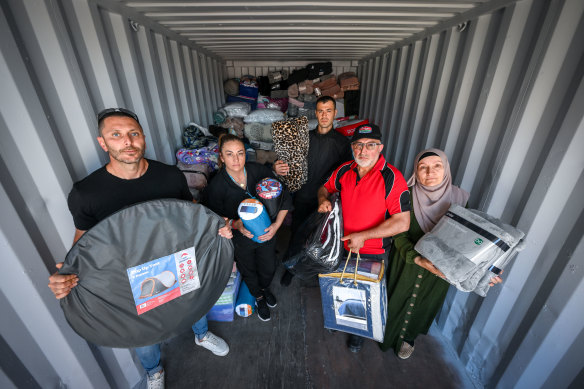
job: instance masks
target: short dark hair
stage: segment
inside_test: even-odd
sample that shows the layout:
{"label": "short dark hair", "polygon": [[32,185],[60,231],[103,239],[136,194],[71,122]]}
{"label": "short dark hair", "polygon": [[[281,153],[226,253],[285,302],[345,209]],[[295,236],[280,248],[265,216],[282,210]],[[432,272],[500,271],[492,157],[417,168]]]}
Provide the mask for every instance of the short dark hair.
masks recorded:
{"label": "short dark hair", "polygon": [[106,108],[96,114],[98,123],[98,127],[99,135],[102,136],[102,132],[104,125],[104,120],[109,117],[113,116],[124,117],[128,117],[136,121],[140,127],[142,129],[137,115],[133,112],[127,109],[123,108]]}
{"label": "short dark hair", "polygon": [[316,102],[316,106],[318,106],[319,103],[323,103],[332,102],[333,104],[334,109],[336,109],[336,101],[330,96],[322,96],[318,98]]}

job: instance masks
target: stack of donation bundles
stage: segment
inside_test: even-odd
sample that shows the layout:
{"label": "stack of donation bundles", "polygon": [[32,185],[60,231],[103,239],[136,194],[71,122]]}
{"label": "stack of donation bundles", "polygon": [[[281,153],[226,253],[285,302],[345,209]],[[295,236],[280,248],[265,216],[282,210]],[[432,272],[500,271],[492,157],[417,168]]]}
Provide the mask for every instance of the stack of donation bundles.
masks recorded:
{"label": "stack of donation bundles", "polygon": [[474,292],[484,297],[489,289],[489,280],[499,274],[515,253],[523,248],[522,238],[526,235],[521,231],[483,212],[464,208],[458,205],[452,205],[447,212],[430,232],[424,235],[417,243],[414,248],[444,274],[448,282],[465,292]]}
{"label": "stack of donation bundles", "polygon": [[289,258],[284,264],[288,269],[292,273],[301,279],[307,280],[321,273],[329,273],[337,269],[343,253],[343,244],[341,240],[343,233],[342,214],[340,200],[336,193],[331,200],[333,206],[331,211],[326,213],[313,212],[301,225],[294,237],[290,245],[290,251]]}
{"label": "stack of donation bundles", "polygon": [[186,200],[164,199],[144,202],[125,208],[109,216],[87,231],[73,246],[66,257],[59,274],[78,274],[79,283],[60,303],[69,324],[81,336],[92,343],[103,346],[121,348],[140,347],[157,343],[187,331],[197,321],[207,313],[222,294],[232,271],[233,263],[233,245],[231,240],[220,237],[216,231],[225,224],[225,220],[203,206]]}
{"label": "stack of donation bundles", "polygon": [[229,322],[234,320],[234,316],[236,301],[240,287],[241,281],[241,276],[237,268],[234,262],[231,274],[226,286],[223,292],[215,304],[207,314],[207,319],[212,321],[225,322]]}
{"label": "stack of donation bundles", "polygon": [[279,120],[283,120],[284,114],[276,109],[264,108],[262,109],[258,109],[252,112],[243,119],[245,123],[244,126],[244,135],[249,139],[250,143],[254,148],[268,151],[273,149],[273,141],[271,131],[272,123]]}
{"label": "stack of donation bundles", "polygon": [[351,254],[350,252],[347,261],[335,273],[319,274],[319,281],[321,293],[324,321],[324,327],[353,334],[382,342],[384,337],[387,312],[387,296],[386,281],[383,262],[367,260],[357,254],[357,260],[350,260]]}

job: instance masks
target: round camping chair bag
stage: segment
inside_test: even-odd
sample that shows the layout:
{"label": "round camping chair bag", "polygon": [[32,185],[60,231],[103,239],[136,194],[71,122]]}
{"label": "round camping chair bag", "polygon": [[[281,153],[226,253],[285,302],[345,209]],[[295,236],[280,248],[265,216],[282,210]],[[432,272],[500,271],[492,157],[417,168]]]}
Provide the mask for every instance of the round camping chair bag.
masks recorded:
{"label": "round camping chair bag", "polygon": [[68,253],[60,274],[78,274],[79,283],[66,298],[61,299],[61,306],[70,325],[80,336],[97,345],[124,348],[145,346],[157,343],[186,331],[210,310],[224,290],[233,267],[233,246],[231,240],[220,237],[217,230],[226,223],[223,219],[204,206],[183,200],[165,199],[140,203],[123,209],[101,221],[82,236]]}

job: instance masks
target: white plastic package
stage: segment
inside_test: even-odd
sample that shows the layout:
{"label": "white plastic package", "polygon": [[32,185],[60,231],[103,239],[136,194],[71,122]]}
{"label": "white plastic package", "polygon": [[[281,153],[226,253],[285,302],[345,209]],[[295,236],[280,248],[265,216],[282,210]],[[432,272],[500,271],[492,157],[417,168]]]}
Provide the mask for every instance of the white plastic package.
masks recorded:
{"label": "white plastic package", "polygon": [[483,212],[477,210],[467,209],[458,205],[452,205],[447,212],[430,232],[424,235],[415,246],[415,250],[434,264],[445,276],[447,281],[462,291],[468,292],[472,291],[484,297],[489,289],[488,280],[500,273],[503,268],[510,260],[516,251],[522,250],[523,245],[519,243],[526,236],[523,232]]}
{"label": "white plastic package", "polygon": [[258,109],[248,114],[244,119],[244,123],[272,123],[276,121],[283,120],[284,118],[284,113],[278,110],[274,109],[265,108],[263,109]]}
{"label": "white plastic package", "polygon": [[229,103],[224,106],[223,108],[228,114],[228,116],[235,117],[245,117],[250,113],[251,109],[251,104],[244,102],[232,102],[234,103]]}

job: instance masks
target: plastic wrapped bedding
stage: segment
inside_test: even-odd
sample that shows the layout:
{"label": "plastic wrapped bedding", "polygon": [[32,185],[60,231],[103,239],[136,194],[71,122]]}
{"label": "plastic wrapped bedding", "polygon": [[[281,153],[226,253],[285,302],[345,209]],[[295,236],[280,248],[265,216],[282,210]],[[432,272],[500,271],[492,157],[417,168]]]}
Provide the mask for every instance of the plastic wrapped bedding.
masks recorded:
{"label": "plastic wrapped bedding", "polygon": [[225,93],[232,96],[236,96],[240,94],[239,93],[240,83],[238,79],[229,79],[224,82],[224,89]]}
{"label": "plastic wrapped bedding", "polygon": [[179,161],[177,164],[177,168],[182,171],[187,180],[187,184],[189,188],[200,190],[204,189],[207,185],[207,184],[211,170],[207,162],[195,164],[186,164]]}
{"label": "plastic wrapped bedding", "polygon": [[271,123],[245,123],[244,128],[244,135],[251,141],[268,142],[272,143],[271,127]]}
{"label": "plastic wrapped bedding", "polygon": [[283,80],[287,80],[289,74],[287,70],[283,69],[284,70],[273,71],[268,73],[268,76],[270,84],[272,84],[283,81]]}
{"label": "plastic wrapped bedding", "polygon": [[230,276],[233,265],[233,246],[231,240],[219,237],[216,231],[225,224],[223,219],[202,205],[182,200],[165,199],[144,202],[123,209],[103,220],[84,234],[67,254],[63,267],[58,271],[62,274],[77,274],[80,282],[60,303],[69,324],[80,336],[97,345],[123,348],[144,346],[157,343],[186,331],[212,307],[221,295]]}
{"label": "plastic wrapped bedding", "polygon": [[272,123],[276,121],[283,120],[285,115],[280,110],[267,108],[265,109],[258,109],[246,115],[243,119],[245,123]]}
{"label": "plastic wrapped bedding", "polygon": [[489,289],[488,283],[490,278],[498,275],[513,256],[515,252],[521,250],[523,246],[521,242],[524,237],[523,232],[483,212],[464,208],[458,205],[452,205],[447,212],[430,232],[424,235],[416,244],[415,250],[434,264],[445,276],[447,281],[456,286],[460,291],[474,292],[484,297]]}
{"label": "plastic wrapped bedding", "polygon": [[278,98],[267,97],[266,100],[267,100],[265,104],[267,108],[272,109],[276,109],[282,112],[286,112],[289,104],[289,99],[288,97]]}
{"label": "plastic wrapped bedding", "polygon": [[244,123],[242,118],[231,117],[227,117],[223,123],[220,125],[224,128],[231,130],[233,130],[238,137],[243,137],[244,133]]}
{"label": "plastic wrapped bedding", "polygon": [[236,117],[246,117],[250,113],[251,109],[251,104],[243,102],[232,102],[225,105],[223,109],[227,114],[227,116]]}

